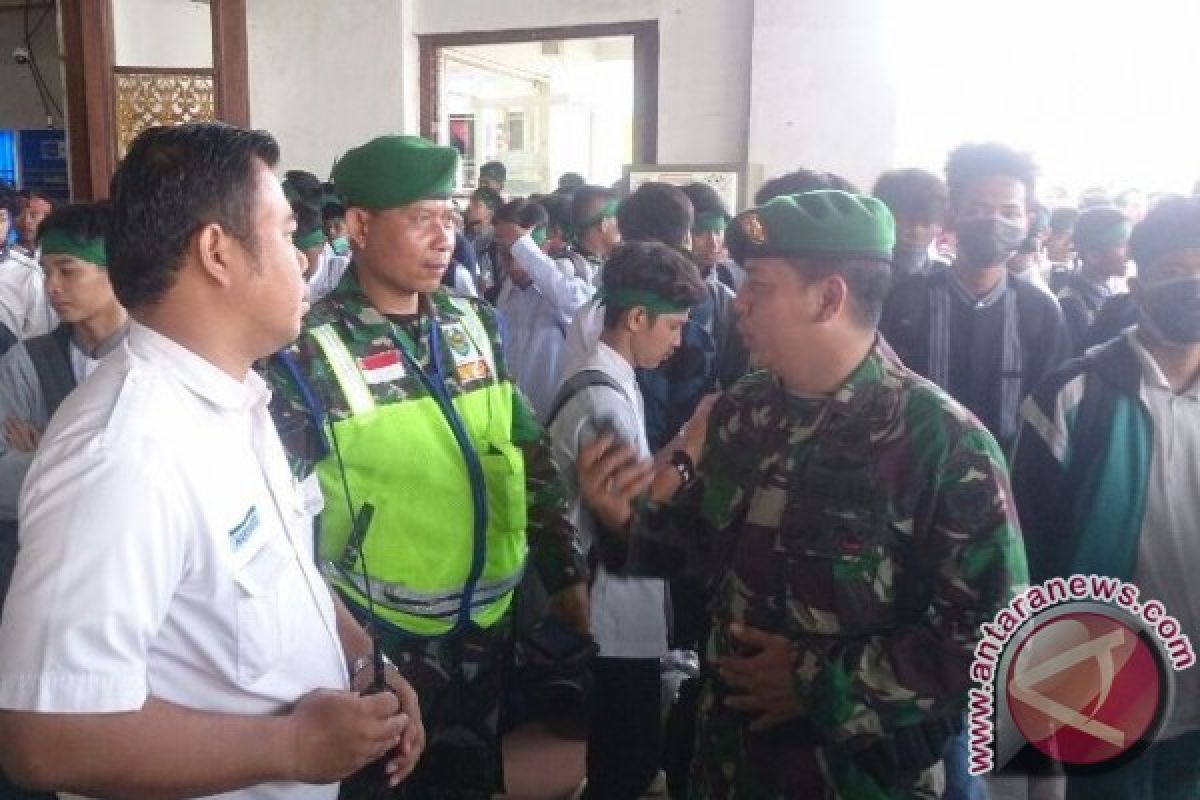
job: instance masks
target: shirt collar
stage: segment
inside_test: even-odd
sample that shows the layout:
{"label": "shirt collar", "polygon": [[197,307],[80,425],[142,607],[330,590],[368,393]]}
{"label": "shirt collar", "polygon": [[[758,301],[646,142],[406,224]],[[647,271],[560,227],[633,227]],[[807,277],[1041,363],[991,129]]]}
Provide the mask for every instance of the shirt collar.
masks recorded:
{"label": "shirt collar", "polygon": [[[1142,384],[1147,388],[1175,393],[1154,356],[1146,349],[1140,340],[1136,327],[1123,333],[1137,358],[1142,370]],[[1200,381],[1196,381],[1184,391],[1178,394],[1200,400]]]}
{"label": "shirt collar", "polygon": [[632,365],[614,349],[602,341],[596,341],[596,362],[621,383],[628,385],[636,384],[636,376]]}
{"label": "shirt collar", "polygon": [[129,324],[128,347],[133,354],[169,374],[196,395],[224,411],[245,411],[257,406],[265,407],[271,395],[264,380],[251,368],[243,381],[237,381],[206,359],[153,329],[134,321]]}
{"label": "shirt collar", "polygon": [[70,346],[76,350],[85,357],[92,360],[100,360],[114,350],[126,339],[130,325],[129,320],[121,326],[108,337],[102,341],[90,352],[79,344],[73,330],[70,339]]}
{"label": "shirt collar", "polygon": [[952,294],[968,305],[974,308],[982,308],[989,307],[1002,297],[1008,287],[1008,273],[1007,269],[1002,272],[1000,280],[992,290],[982,297],[978,297],[971,292],[959,278],[954,269],[945,269],[944,273],[952,290]]}
{"label": "shirt collar", "polygon": [[[340,316],[353,340],[360,343],[366,343],[382,338],[390,338],[392,333],[391,321],[371,304],[357,279],[357,269],[355,264],[351,263],[328,298],[340,311]],[[462,315],[449,300],[444,291],[440,289],[421,297],[420,312],[431,315],[440,323],[451,322],[460,319]]]}

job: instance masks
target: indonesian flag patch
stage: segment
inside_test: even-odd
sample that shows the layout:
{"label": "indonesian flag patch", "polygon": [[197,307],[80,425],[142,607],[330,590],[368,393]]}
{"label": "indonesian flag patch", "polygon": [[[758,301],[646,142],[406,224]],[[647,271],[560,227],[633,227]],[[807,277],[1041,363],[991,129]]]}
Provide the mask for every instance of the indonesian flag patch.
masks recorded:
{"label": "indonesian flag patch", "polygon": [[404,377],[406,373],[401,354],[398,350],[393,348],[368,356],[356,359],[366,382],[371,385],[375,385],[398,380]]}

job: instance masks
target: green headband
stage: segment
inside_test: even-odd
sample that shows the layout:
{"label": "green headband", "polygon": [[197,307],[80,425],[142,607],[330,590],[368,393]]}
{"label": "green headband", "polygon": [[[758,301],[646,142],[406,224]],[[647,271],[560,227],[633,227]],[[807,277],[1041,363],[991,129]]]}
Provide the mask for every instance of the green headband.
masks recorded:
{"label": "green headband", "polygon": [[688,304],[669,301],[651,290],[628,288],[612,290],[602,288],[597,294],[602,303],[607,306],[611,306],[621,310],[625,310],[638,306],[643,306],[649,312],[657,314],[666,313],[679,313],[688,311],[692,307]]}
{"label": "green headband", "polygon": [[324,243],[325,237],[323,230],[319,227],[303,235],[293,234],[293,242],[295,247],[301,250],[306,250]]}
{"label": "green headband", "polygon": [[100,237],[88,240],[80,239],[59,228],[52,228],[43,234],[39,241],[42,255],[67,255],[106,268],[108,264],[104,239]]}
{"label": "green headband", "polygon": [[697,214],[692,225],[692,230],[697,233],[718,232],[723,232],[727,226],[728,218],[721,212],[707,212]]}
{"label": "green headband", "polygon": [[619,205],[619,200],[613,199],[608,202],[593,215],[584,220],[580,228],[580,232],[585,231],[589,228],[605,219],[617,216]]}
{"label": "green headband", "polygon": [[531,237],[536,244],[540,247],[544,244],[547,238],[547,227],[544,225],[534,228],[531,232]]}

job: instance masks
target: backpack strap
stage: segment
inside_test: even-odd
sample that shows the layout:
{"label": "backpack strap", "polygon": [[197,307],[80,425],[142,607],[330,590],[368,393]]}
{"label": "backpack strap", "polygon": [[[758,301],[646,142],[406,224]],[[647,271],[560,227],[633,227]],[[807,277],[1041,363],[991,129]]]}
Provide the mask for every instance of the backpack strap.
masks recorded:
{"label": "backpack strap", "polygon": [[571,376],[559,389],[546,420],[544,427],[548,429],[573,397],[582,391],[593,386],[604,386],[624,395],[624,390],[616,381],[603,371],[596,369],[585,369]]}

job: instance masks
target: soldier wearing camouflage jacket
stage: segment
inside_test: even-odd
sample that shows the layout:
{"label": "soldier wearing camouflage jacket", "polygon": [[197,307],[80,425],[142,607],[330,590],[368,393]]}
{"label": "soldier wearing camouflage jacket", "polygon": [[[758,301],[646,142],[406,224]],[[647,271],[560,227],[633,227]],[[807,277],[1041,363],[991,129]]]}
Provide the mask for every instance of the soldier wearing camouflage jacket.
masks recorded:
{"label": "soldier wearing camouflage jacket", "polygon": [[[495,310],[483,302],[447,291],[439,282],[453,245],[445,192],[454,173],[455,152],[412,137],[382,137],[347,154],[334,169],[334,182],[347,201],[347,221],[355,260],[337,287],[309,311],[300,339],[270,362],[277,424],[299,480],[315,474],[324,500],[316,553],[327,578],[359,618],[373,617],[386,653],[418,692],[428,738],[426,753],[404,789],[407,798],[484,798],[503,790],[497,721],[506,662],[511,652],[513,593],[529,558],[567,620],[586,631],[586,573],[562,483],[551,460],[548,438],[509,374]],[[351,783],[342,796],[358,797],[362,785]]]}
{"label": "soldier wearing camouflage jacket", "polygon": [[[969,666],[981,623],[991,619],[1028,577],[1003,457],[987,430],[943,391],[905,368],[876,336],[873,325],[887,284],[893,222],[879,201],[838,192],[815,192],[777,199],[734,220],[734,244],[746,256],[749,279],[738,302],[743,332],[756,359],[770,370],[746,377],[716,403],[709,417],[693,421],[674,460],[680,476],[658,474],[649,502],[625,516],[630,571],[660,574],[682,566],[709,584],[711,621],[689,797],[751,800],[805,797],[853,800],[942,796],[942,753],[965,708]],[[581,484],[594,495],[629,482],[610,454],[581,454]],[[622,513],[606,517],[610,528],[620,529]],[[667,502],[683,477],[689,485]],[[800,340],[810,349],[798,357]]]}

